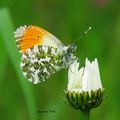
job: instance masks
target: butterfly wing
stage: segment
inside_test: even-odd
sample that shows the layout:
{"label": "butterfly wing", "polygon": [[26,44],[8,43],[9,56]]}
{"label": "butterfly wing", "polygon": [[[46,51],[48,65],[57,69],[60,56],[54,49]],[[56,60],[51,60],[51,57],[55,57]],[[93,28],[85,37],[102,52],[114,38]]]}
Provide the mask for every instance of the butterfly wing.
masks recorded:
{"label": "butterfly wing", "polygon": [[22,26],[19,28],[14,32],[17,45],[20,51],[20,52],[25,53],[27,49],[31,48],[36,45],[42,45],[51,46],[57,48],[62,48],[64,46],[62,42],[57,38],[53,35],[47,31],[37,26],[32,26],[33,25],[29,26]]}
{"label": "butterfly wing", "polygon": [[62,63],[61,58],[62,60],[62,54],[61,50],[64,46],[60,40],[59,40],[54,36],[52,34],[41,28],[36,26],[23,26],[19,28],[14,32],[17,45],[19,49],[19,50],[22,54],[21,60],[21,64],[20,64],[24,75],[27,79],[35,84],[39,83],[39,82],[43,81],[48,78],[54,73],[62,68]]}
{"label": "butterfly wing", "polygon": [[52,47],[48,46],[43,46],[37,45],[27,50],[26,53],[23,54],[22,57],[21,67],[24,75],[28,80],[35,84],[40,83],[38,82],[44,81],[57,71],[59,71],[61,68],[61,63],[62,65],[61,59],[61,55],[57,48]]}

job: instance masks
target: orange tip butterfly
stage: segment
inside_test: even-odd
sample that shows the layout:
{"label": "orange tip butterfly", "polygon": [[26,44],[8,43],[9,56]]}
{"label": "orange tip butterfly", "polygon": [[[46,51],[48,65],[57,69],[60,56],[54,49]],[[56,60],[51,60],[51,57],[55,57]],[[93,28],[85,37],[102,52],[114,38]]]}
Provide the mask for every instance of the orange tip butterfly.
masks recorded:
{"label": "orange tip butterfly", "polygon": [[23,72],[23,74],[27,80],[31,81],[32,83],[37,84],[42,81],[44,81],[50,77],[51,75],[60,70],[69,67],[73,62],[73,61],[77,59],[73,54],[74,53],[76,49],[76,45],[74,44],[68,45],[70,46],[65,46],[60,40],[53,35],[47,31],[37,26],[33,26],[33,25],[28,26],[24,25],[26,26],[22,26],[19,28],[14,32],[14,36],[16,40],[16,43],[22,56],[21,57],[21,61],[20,65]]}

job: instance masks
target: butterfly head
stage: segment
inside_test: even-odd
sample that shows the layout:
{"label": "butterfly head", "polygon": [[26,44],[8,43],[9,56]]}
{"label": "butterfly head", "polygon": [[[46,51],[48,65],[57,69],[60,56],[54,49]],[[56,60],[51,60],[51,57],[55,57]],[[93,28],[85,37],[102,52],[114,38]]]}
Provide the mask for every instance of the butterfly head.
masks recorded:
{"label": "butterfly head", "polygon": [[77,47],[74,43],[70,45],[69,45],[67,49],[67,52],[70,53],[74,53],[76,51]]}

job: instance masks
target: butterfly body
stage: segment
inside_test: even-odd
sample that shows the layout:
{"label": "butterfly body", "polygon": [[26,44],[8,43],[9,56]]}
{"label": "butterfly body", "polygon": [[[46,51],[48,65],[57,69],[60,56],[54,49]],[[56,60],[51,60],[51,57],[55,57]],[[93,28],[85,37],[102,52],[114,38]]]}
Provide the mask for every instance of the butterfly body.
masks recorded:
{"label": "butterfly body", "polygon": [[75,50],[75,46],[64,46],[62,42],[53,35],[45,30],[39,27],[35,26],[22,26],[15,31],[15,37],[17,45],[19,49],[22,54],[21,60],[21,64],[20,64],[24,75],[28,80],[35,84],[36,84],[47,79],[48,78],[53,74],[58,71],[65,68],[69,67],[69,66],[76,58],[73,54],[73,53]]}

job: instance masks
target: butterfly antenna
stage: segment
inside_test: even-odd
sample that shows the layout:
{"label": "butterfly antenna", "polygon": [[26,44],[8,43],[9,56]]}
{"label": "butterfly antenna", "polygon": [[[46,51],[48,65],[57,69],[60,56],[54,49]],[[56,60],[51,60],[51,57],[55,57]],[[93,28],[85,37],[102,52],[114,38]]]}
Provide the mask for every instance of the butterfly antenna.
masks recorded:
{"label": "butterfly antenna", "polygon": [[92,28],[91,25],[84,33],[77,38],[75,39],[73,43],[75,43],[86,35]]}

